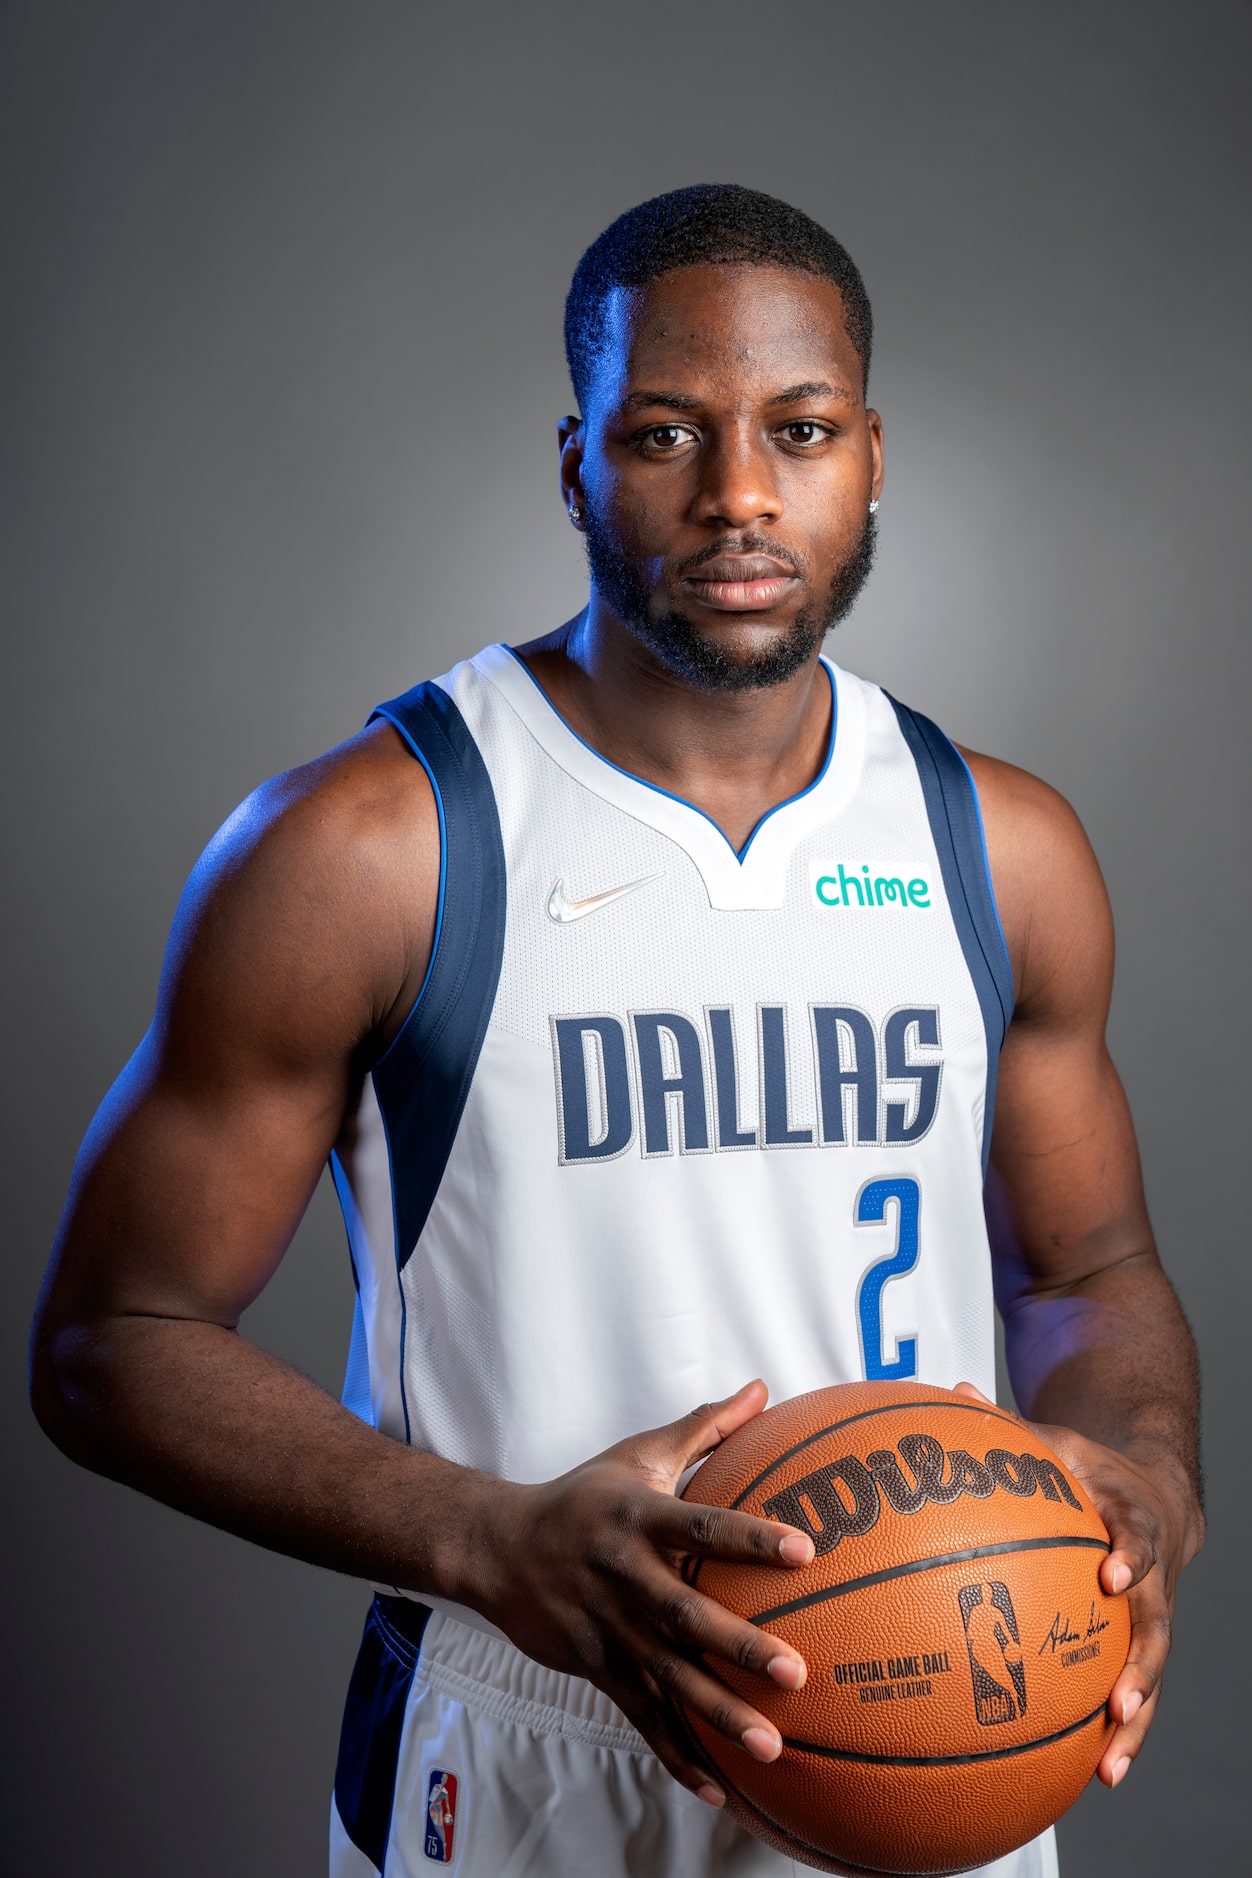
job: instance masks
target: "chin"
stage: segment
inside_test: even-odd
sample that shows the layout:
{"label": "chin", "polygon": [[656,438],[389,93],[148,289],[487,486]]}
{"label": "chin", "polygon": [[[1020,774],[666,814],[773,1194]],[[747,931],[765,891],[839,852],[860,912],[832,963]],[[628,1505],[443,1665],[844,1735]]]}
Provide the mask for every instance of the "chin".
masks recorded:
{"label": "chin", "polygon": [[631,629],[667,669],[704,690],[745,690],[771,688],[794,676],[815,657],[825,636],[823,626],[803,612],[788,620],[772,621],[755,614],[719,614],[698,619],[678,611],[636,622]]}

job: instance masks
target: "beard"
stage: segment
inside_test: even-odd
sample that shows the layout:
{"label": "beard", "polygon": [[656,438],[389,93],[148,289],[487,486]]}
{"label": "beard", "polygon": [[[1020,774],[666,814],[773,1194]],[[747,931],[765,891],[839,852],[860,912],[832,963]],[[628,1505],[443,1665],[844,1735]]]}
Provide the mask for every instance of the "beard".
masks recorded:
{"label": "beard", "polygon": [[[822,603],[804,606],[782,635],[760,650],[736,658],[718,634],[699,631],[687,615],[676,608],[656,616],[651,610],[651,594],[639,565],[628,557],[591,506],[585,509],[584,536],[593,587],[633,635],[650,649],[667,669],[699,688],[712,691],[742,691],[775,686],[789,679],[812,659],[828,633],[847,616],[869,577],[877,546],[877,516],[868,513],[860,536],[835,570]],[[677,567],[679,575],[725,552],[769,554],[783,560],[795,573],[804,574],[804,564],[759,535],[724,537]],[[750,622],[755,616],[743,613],[737,619]]]}

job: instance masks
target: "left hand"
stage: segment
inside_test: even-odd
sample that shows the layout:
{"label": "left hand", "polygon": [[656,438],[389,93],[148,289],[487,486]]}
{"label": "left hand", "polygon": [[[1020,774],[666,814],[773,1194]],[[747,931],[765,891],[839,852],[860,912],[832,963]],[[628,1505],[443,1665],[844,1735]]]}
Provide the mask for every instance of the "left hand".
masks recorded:
{"label": "left hand", "polygon": [[[1127,1593],[1132,1627],[1128,1658],[1109,1695],[1109,1711],[1116,1728],[1095,1772],[1100,1781],[1111,1789],[1120,1783],[1140,1749],[1156,1712],[1165,1661],[1170,1647],[1175,1588],[1178,1574],[1196,1553],[1203,1538],[1203,1517],[1183,1467],[1167,1455],[1149,1464],[1060,1426],[1030,1422],[1030,1426],[1082,1484],[1108,1529],[1112,1547],[1100,1567],[1100,1581],[1107,1594]],[[954,1391],[980,1403],[989,1401],[973,1384],[962,1382]]]}

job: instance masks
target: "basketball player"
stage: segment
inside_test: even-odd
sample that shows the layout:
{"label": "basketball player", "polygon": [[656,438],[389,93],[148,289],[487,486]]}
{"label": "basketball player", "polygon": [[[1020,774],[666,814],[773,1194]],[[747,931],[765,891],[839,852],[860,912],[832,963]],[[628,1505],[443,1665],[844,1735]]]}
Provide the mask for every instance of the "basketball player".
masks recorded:
{"label": "basketball player", "polygon": [[[789,207],[743,188],[701,187],[662,197],[622,216],[580,262],[567,305],[567,347],[580,414],[561,424],[561,490],[592,567],[588,607],[565,627],[534,639],[520,587],[512,638],[391,703],[333,753],[260,789],[224,827],[193,874],[176,921],[154,1023],[89,1131],[35,1326],[32,1393],[43,1427],[75,1459],[255,1541],[378,1585],[348,1700],[331,1823],[335,1878],[453,1866],[468,1878],[762,1878],[794,1868],[736,1827],[676,1717],[675,1698],[760,1762],[780,1753],[777,1729],[718,1679],[722,1662],[792,1690],[807,1674],[796,1651],[685,1587],[679,1567],[691,1555],[769,1562],[783,1581],[813,1555],[807,1534],[675,1497],[686,1469],[774,1398],[868,1375],[993,1390],[993,1284],[1018,1400],[1088,1487],[1114,1536],[1101,1581],[1130,1595],[1135,1633],[1099,1778],[1118,1784],[1156,1711],[1176,1574],[1200,1544],[1193,1343],[1152,1244],[1127,1106],[1104,1044],[1113,944],[1102,879],[1075,816],[1048,787],[1004,763],[958,752],[928,720],[821,657],[869,572],[883,472],[883,425],[865,401],[871,314],[857,269],[829,234]],[[358,1294],[343,1404],[235,1333],[282,1256],[328,1156],[343,1206]],[[1048,1834],[995,1869],[1044,1878],[1056,1857]]]}

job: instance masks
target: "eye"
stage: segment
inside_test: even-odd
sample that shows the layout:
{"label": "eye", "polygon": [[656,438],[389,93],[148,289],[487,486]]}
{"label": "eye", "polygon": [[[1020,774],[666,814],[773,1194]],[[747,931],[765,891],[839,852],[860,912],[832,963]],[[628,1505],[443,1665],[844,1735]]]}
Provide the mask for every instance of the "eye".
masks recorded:
{"label": "eye", "polygon": [[673,454],[697,440],[695,431],[689,426],[678,424],[665,424],[650,427],[636,434],[634,441],[638,447],[653,455]]}
{"label": "eye", "polygon": [[814,420],[795,420],[782,427],[782,435],[787,443],[804,448],[811,448],[827,439],[832,434],[827,427],[818,423]]}

